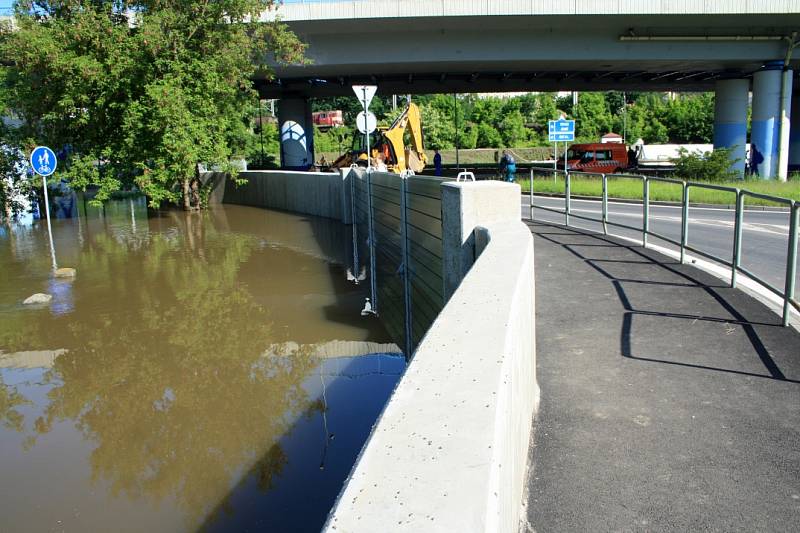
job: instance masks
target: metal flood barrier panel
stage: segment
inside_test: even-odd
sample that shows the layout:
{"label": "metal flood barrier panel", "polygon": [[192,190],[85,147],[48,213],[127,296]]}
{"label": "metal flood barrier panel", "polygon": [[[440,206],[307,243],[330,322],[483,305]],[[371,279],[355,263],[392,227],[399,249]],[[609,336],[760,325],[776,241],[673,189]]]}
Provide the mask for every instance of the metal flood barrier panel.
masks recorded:
{"label": "metal flood barrier panel", "polygon": [[440,178],[365,171],[354,168],[351,172],[351,206],[354,214],[353,237],[354,246],[353,269],[360,281],[369,281],[372,311],[379,315],[390,336],[410,356],[443,307],[441,183],[446,180]]}

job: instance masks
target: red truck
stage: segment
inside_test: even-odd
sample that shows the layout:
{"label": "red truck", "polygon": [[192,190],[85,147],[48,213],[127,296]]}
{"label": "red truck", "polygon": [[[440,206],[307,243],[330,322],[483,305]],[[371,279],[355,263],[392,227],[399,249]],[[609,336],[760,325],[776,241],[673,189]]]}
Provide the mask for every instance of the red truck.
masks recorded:
{"label": "red truck", "polygon": [[[571,145],[567,153],[567,162],[570,170],[597,173],[619,173],[636,166],[635,152],[620,143],[589,143]],[[563,168],[564,164],[562,159],[558,164],[559,168]]]}
{"label": "red truck", "polygon": [[344,126],[343,115],[342,110],[334,110],[332,111],[321,111],[312,113],[312,122],[323,130],[333,127]]}

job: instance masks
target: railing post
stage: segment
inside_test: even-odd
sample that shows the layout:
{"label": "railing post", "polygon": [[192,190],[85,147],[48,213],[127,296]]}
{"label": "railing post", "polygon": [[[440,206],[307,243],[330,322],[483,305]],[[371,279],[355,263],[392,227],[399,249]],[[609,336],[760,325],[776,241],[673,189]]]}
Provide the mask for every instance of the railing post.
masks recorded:
{"label": "railing post", "polygon": [[685,250],[688,240],[688,214],[689,194],[687,182],[682,182],[682,223],[681,232],[680,261],[682,265],[685,261]]}
{"label": "railing post", "polygon": [[601,210],[601,214],[603,230],[604,235],[608,235],[608,178],[606,174],[601,174],[602,193]]}
{"label": "railing post", "polygon": [[534,217],[534,173],[533,168],[530,168],[530,177],[529,181],[530,185],[529,197],[530,205],[530,220],[533,221]]}
{"label": "railing post", "polygon": [[571,179],[569,171],[565,170],[565,224],[568,228],[570,224],[570,219],[571,191]]}
{"label": "railing post", "polygon": [[402,174],[400,184],[400,190],[401,238],[402,271],[403,279],[404,319],[405,325],[404,329],[405,335],[405,351],[408,356],[413,355],[412,321],[412,314],[410,290],[410,281],[411,271],[409,261],[408,236],[407,201],[407,176]]}
{"label": "railing post", "polygon": [[744,207],[744,196],[741,191],[737,188],[736,197],[735,224],[734,233],[733,254],[732,261],[731,284],[731,288],[736,288],[737,276],[741,263],[741,249],[743,225]]}
{"label": "railing post", "polygon": [[649,229],[649,206],[650,186],[649,179],[645,176],[643,176],[643,215],[642,238],[643,247],[647,248]]}
{"label": "railing post", "polygon": [[370,278],[370,286],[372,310],[377,315],[379,311],[377,294],[377,290],[375,250],[374,221],[374,214],[372,192],[372,169],[368,167],[367,173],[368,229],[368,240],[370,268],[369,276]]}
{"label": "railing post", "polygon": [[787,261],[783,313],[782,322],[783,326],[788,326],[791,306],[791,302],[794,297],[795,287],[795,281],[797,269],[797,254],[798,226],[800,223],[800,207],[796,202],[792,202],[790,209],[790,219],[789,237]]}

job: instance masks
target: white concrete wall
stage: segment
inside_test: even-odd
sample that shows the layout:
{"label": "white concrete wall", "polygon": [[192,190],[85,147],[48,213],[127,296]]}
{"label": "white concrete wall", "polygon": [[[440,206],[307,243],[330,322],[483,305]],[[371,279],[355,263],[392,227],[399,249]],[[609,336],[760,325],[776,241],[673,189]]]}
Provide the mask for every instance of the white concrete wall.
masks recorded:
{"label": "white concrete wall", "polygon": [[341,220],[343,215],[343,178],[341,173],[325,173],[282,171],[247,171],[239,173],[238,179],[246,180],[246,183],[238,186],[229,178],[225,185],[224,203],[271,208]]}
{"label": "white concrete wall", "polygon": [[[501,201],[495,203],[500,211],[489,212],[492,201],[482,202],[489,220],[476,239],[484,248],[418,348],[364,449],[324,529],[329,532],[409,531],[508,532],[520,528],[532,421],[539,394],[535,372],[534,303],[534,253],[531,232],[519,219],[519,186],[495,182],[491,188],[475,183],[446,185],[469,196],[479,191],[486,198],[516,194],[513,212]],[[472,217],[476,226],[482,226],[470,209],[464,209],[462,220]]]}

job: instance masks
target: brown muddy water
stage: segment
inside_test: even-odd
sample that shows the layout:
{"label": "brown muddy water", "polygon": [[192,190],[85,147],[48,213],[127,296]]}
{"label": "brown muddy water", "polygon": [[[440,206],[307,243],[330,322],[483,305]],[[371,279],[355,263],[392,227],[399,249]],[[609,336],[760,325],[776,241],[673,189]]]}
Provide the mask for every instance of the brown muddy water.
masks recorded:
{"label": "brown muddy water", "polygon": [[[169,212],[148,215],[141,199],[109,203],[103,212],[90,209],[87,217],[53,221],[57,266],[77,269],[75,279],[53,278],[46,225],[0,227],[0,531],[319,531],[380,411],[406,365],[375,317],[361,318],[365,286],[348,283],[343,266],[347,240],[343,228],[329,220],[246,207],[226,206],[200,214]],[[50,304],[29,307],[20,302],[37,291],[54,295]]]}

